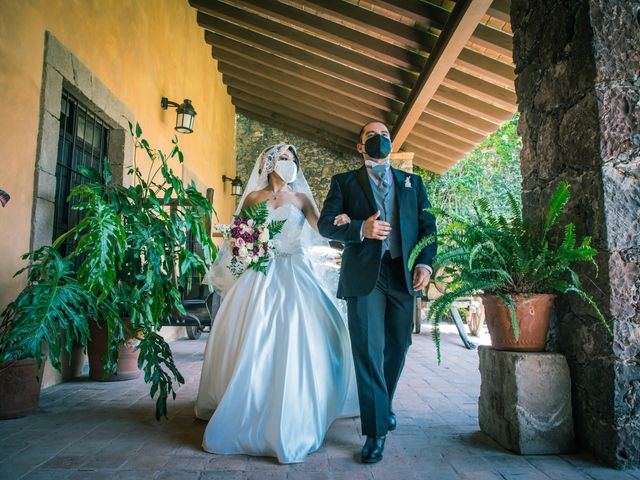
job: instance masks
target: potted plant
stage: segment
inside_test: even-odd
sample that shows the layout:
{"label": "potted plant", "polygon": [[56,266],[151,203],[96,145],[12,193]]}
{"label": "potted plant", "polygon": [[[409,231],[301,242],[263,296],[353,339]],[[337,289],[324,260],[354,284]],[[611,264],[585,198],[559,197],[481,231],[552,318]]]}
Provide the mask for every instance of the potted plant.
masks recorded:
{"label": "potted plant", "polygon": [[[440,359],[439,342],[440,338],[439,321],[458,297],[481,294],[485,311],[485,318],[494,349],[540,351],[544,349],[554,295],[574,292],[589,304],[610,334],[612,330],[591,296],[582,289],[580,279],[573,266],[581,261],[595,265],[594,257],[597,251],[590,246],[591,239],[587,235],[578,243],[574,224],[570,223],[559,229],[557,223],[569,199],[569,186],[563,181],[554,192],[544,221],[539,225],[523,219],[520,206],[509,192],[506,197],[510,212],[507,216],[494,213],[486,200],[480,199],[474,205],[474,216],[469,219],[437,209],[430,209],[432,214],[451,221],[438,238],[441,248],[434,262],[434,271],[442,270],[442,274],[434,278],[434,282],[447,284],[447,292],[433,302],[427,317],[434,322],[433,337],[436,343],[439,363]],[[408,265],[412,268],[421,249],[436,240],[432,235],[421,240],[413,250]]]}
{"label": "potted plant", "polygon": [[[67,336],[65,347],[71,349],[75,340],[84,345],[90,344],[91,329],[94,336],[101,335],[100,345],[89,345],[90,359],[99,363],[95,377],[130,376],[134,374],[117,368],[123,351],[138,358],[133,370],[143,369],[146,382],[151,384],[151,396],[156,398],[156,418],[166,416],[168,395],[176,396],[174,382],[185,383],[174,362],[170,347],[158,332],[162,324],[178,312],[186,314],[181,302],[181,289],[191,289],[192,274],[202,275],[213,256],[215,247],[204,224],[213,214],[212,206],[193,184],[187,187],[168,165],[172,159],[183,162],[183,155],[174,136],[171,152],[167,155],[160,150],[153,149],[142,135],[141,126],[129,124],[135,147],[134,161],[128,172],[134,178],[131,187],[113,183],[108,160],[104,161],[102,172],[86,168],[82,172],[90,181],[74,188],[70,195],[82,216],[80,222],[43,251],[60,260],[66,267],[65,281],[83,295],[84,305],[77,303],[77,313],[84,307],[81,334]],[[40,312],[33,309],[35,298],[32,294],[25,303],[31,303],[21,317],[12,313],[15,307],[7,310],[7,345],[21,345],[15,338],[23,338],[24,324],[45,322]],[[76,246],[66,258],[61,258],[55,249],[70,236],[76,239]],[[201,246],[202,256],[184,249],[188,233]],[[140,150],[146,154],[146,176],[139,167],[137,155]],[[69,321],[69,312],[62,309],[56,319],[62,324]],[[56,334],[52,329],[46,341],[55,341]],[[59,358],[50,350],[50,359]],[[75,260],[76,266],[73,272],[71,260]],[[38,354],[40,346],[31,348]]]}
{"label": "potted plant", "polygon": [[[190,289],[193,273],[203,275],[216,249],[204,224],[213,214],[212,206],[193,184],[186,187],[169,166],[171,158],[183,163],[183,155],[177,144],[177,136],[172,140],[173,148],[168,155],[150,146],[138,124],[129,126],[135,146],[134,162],[128,171],[133,178],[133,185],[126,187],[112,182],[108,161],[104,163],[103,173],[88,169],[84,172],[92,181],[75,189],[72,193],[78,200],[77,208],[84,213],[75,233],[79,240],[73,255],[82,259],[78,271],[78,281],[98,299],[100,314],[95,323],[105,332],[108,353],[103,356],[106,374],[118,374],[117,363],[124,346],[139,353],[138,366],[144,370],[145,381],[151,383],[151,397],[158,393],[156,417],[166,416],[166,401],[169,393],[175,398],[174,381],[185,383],[176,367],[169,346],[157,331],[177,312],[186,313],[181,302],[181,288]],[[200,246],[203,257],[184,248],[189,232]],[[137,155],[140,150],[146,154],[146,175],[139,169]]]}
{"label": "potted plant", "polygon": [[3,311],[0,326],[0,419],[21,417],[35,411],[38,405],[44,360],[42,345],[48,347],[48,356],[54,368],[61,370],[60,356],[64,348],[70,354],[75,343],[86,344],[89,333],[88,315],[97,315],[96,299],[79,284],[73,271],[71,262],[61,257],[54,246],[46,246],[21,257],[30,264],[15,274],[27,273],[27,285],[13,302]]}

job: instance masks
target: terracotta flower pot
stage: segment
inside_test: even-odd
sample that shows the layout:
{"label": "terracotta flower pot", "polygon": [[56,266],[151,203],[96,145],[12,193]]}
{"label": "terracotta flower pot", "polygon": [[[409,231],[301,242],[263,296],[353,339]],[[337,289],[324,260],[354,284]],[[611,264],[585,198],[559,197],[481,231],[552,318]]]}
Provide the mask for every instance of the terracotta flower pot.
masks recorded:
{"label": "terracotta flower pot", "polygon": [[492,347],[499,350],[522,351],[544,351],[548,331],[551,312],[555,295],[549,294],[539,294],[535,295],[511,295],[515,305],[516,315],[516,321],[519,331],[519,340],[515,339],[514,333],[511,323],[510,311],[501,298],[495,295],[488,295],[483,297],[483,303],[485,310],[485,321],[491,337]]}
{"label": "terracotta flower pot", "polygon": [[96,322],[90,322],[90,327],[91,339],[87,345],[87,349],[89,364],[89,378],[96,381],[117,381],[130,380],[139,377],[142,372],[138,368],[137,364],[139,355],[139,351],[134,351],[135,346],[129,341],[119,347],[117,375],[111,374],[104,379],[104,369],[103,358],[107,352],[108,348],[108,333],[106,328],[99,328]]}
{"label": "terracotta flower pot", "polygon": [[4,362],[0,364],[0,419],[5,419],[16,418],[28,415],[32,413],[37,409],[39,401],[41,388],[43,368],[47,357],[43,357],[41,368],[38,370],[36,359],[32,358],[21,360]]}

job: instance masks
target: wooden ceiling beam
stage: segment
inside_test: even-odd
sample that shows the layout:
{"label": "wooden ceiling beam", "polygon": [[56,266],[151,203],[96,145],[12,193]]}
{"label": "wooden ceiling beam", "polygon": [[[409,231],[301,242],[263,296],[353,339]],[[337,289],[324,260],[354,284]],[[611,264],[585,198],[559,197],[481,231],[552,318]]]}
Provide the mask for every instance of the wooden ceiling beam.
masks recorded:
{"label": "wooden ceiling beam", "polygon": [[[439,144],[457,151],[461,153],[466,153],[473,149],[475,145],[473,143],[455,138],[449,135],[425,126],[420,127],[422,128],[414,128],[406,141],[410,141],[414,136],[418,139],[423,140],[427,140]],[[414,143],[421,143],[417,139]]]}
{"label": "wooden ceiling beam", "polygon": [[284,0],[286,4],[294,5],[298,8],[310,9],[335,22],[346,24],[362,32],[377,35],[388,41],[404,47],[429,52],[433,46],[428,37],[418,30],[372,11],[354,4],[340,0]]}
{"label": "wooden ceiling beam", "polygon": [[494,0],[492,4],[488,10],[487,9],[487,14],[491,16],[507,23],[510,25],[511,21],[510,12],[511,0]]}
{"label": "wooden ceiling beam", "polygon": [[449,72],[455,61],[491,2],[490,0],[459,0],[453,10],[451,15],[425,65],[393,129],[392,137],[395,152],[400,148],[419,119],[442,81]]}
{"label": "wooden ceiling beam", "polygon": [[[345,153],[354,153],[354,147],[348,147],[340,142],[337,142],[333,139],[322,136],[322,132],[309,128],[299,123],[289,124],[270,117],[245,108],[237,107],[236,112],[257,121],[310,140],[327,148]],[[300,153],[304,156],[304,151]]]}
{"label": "wooden ceiling beam", "polygon": [[482,78],[509,90],[515,91],[515,70],[514,66],[496,60],[470,49],[464,48],[454,63],[457,69],[461,68],[477,75]]}
{"label": "wooden ceiling beam", "polygon": [[438,166],[432,163],[426,159],[417,155],[413,158],[413,164],[422,168],[441,175],[447,172],[452,165],[446,168]]}
{"label": "wooden ceiling beam", "polygon": [[239,96],[237,91],[248,93],[257,97],[268,98],[270,101],[282,104],[282,107],[289,108],[294,105],[299,112],[300,108],[314,111],[314,115],[318,112],[322,112],[327,115],[326,120],[331,121],[334,125],[347,130],[351,130],[357,133],[361,127],[369,121],[368,117],[336,107],[318,98],[298,93],[297,91],[290,89],[285,89],[279,88],[279,85],[265,82],[251,82],[223,74],[223,82],[230,87],[229,94],[233,96]]}
{"label": "wooden ceiling beam", "polygon": [[469,141],[475,144],[482,142],[484,140],[485,136],[474,131],[472,131],[426,112],[421,115],[419,120],[414,127],[414,130],[422,128],[423,126],[428,127],[464,141]]}
{"label": "wooden ceiling beam", "polygon": [[516,96],[514,92],[501,87],[461,71],[451,69],[441,83],[444,85],[490,103],[507,110],[513,109],[517,102]]}
{"label": "wooden ceiling beam", "polygon": [[[274,39],[213,17],[209,17],[208,24],[205,28],[212,31],[205,32],[205,41],[214,46],[216,39],[215,34],[233,39],[269,53],[279,56],[296,63],[316,69],[328,75],[334,76],[381,95],[402,100],[407,98],[410,89],[398,84],[389,83],[383,80],[308,51]],[[198,13],[199,18],[204,14]]]}
{"label": "wooden ceiling beam", "polygon": [[261,107],[264,111],[276,114],[285,114],[289,117],[295,119],[308,125],[317,125],[318,128],[327,132],[348,143],[352,142],[355,145],[358,130],[353,131],[349,125],[345,126],[337,125],[332,121],[336,118],[321,112],[309,112],[309,109],[299,104],[290,104],[285,106],[275,101],[254,95],[248,92],[243,92],[231,87],[227,87],[233,104],[238,101],[243,102],[242,106],[253,105]]}
{"label": "wooden ceiling beam", "polygon": [[479,24],[476,29],[470,40],[475,43],[496,53],[512,58],[513,54],[513,36],[509,33],[494,28],[483,24]]}
{"label": "wooden ceiling beam", "polygon": [[[426,56],[420,54],[413,50],[406,49],[384,41],[380,39],[299,9],[274,0],[262,0],[258,2],[251,0],[234,0],[233,4],[240,8],[275,19],[282,24],[302,29],[328,41],[346,46],[365,55],[369,55],[385,63],[410,70],[419,71],[426,60]],[[207,12],[206,5],[211,2],[204,0],[190,0],[191,5],[200,9],[200,5],[204,5],[203,11]]]}
{"label": "wooden ceiling beam", "polygon": [[[451,12],[440,5],[418,0],[361,0],[360,5],[372,5],[381,11],[392,12],[406,17],[416,22],[416,26],[424,29],[433,28],[441,31]],[[471,36],[470,41],[502,55],[512,57],[512,34],[480,24]],[[504,14],[500,12],[500,19],[509,23],[511,18],[504,20]],[[496,4],[495,0],[486,13],[490,14],[489,10]],[[496,12],[496,8],[490,11]]]}
{"label": "wooden ceiling beam", "polygon": [[516,109],[515,105],[509,110],[505,110],[459,91],[450,88],[442,84],[432,98],[453,107],[466,111],[475,116],[494,123],[502,123],[512,118],[514,112]]}
{"label": "wooden ceiling beam", "polygon": [[252,39],[257,34],[261,34],[272,40],[276,40],[290,46],[316,55],[325,59],[385,81],[391,83],[411,86],[417,77],[417,70],[410,71],[383,62],[372,56],[355,51],[335,43],[285,25],[246,10],[222,2],[218,0],[191,0],[203,5],[198,8],[206,9],[206,13],[202,10],[198,11],[197,19],[200,26],[215,31],[220,27],[237,34],[242,34],[241,28],[247,37]]}
{"label": "wooden ceiling beam", "polygon": [[217,59],[241,67],[245,65],[250,69],[257,67],[255,71],[270,69],[280,72],[279,76],[285,75],[309,83],[309,87],[318,86],[336,91],[348,96],[356,101],[387,112],[391,112],[396,115],[402,110],[402,103],[389,96],[383,96],[354,84],[303,65],[256,48],[229,38],[212,33],[208,36],[213,44],[213,56]]}
{"label": "wooden ceiling beam", "polygon": [[257,64],[260,68],[256,68],[246,59],[239,65],[218,59],[218,70],[222,73],[234,78],[259,85],[263,85],[271,90],[275,89],[279,92],[286,91],[290,89],[299,92],[298,95],[309,95],[327,102],[345,113],[352,112],[370,120],[376,120],[392,123],[395,119],[395,115],[362,102],[332,89],[317,85],[310,85],[304,81],[288,75],[283,77],[282,73],[265,66]]}
{"label": "wooden ceiling beam", "polygon": [[454,108],[434,100],[432,100],[425,110],[426,113],[430,113],[443,119],[460,126],[483,135],[487,135],[498,129],[498,124],[487,121],[467,113],[465,111]]}
{"label": "wooden ceiling beam", "polygon": [[457,155],[452,158],[443,155],[436,151],[416,145],[408,146],[410,145],[405,145],[405,150],[413,152],[417,155],[429,160],[432,163],[442,168],[447,168],[454,164],[459,156]]}
{"label": "wooden ceiling beam", "polygon": [[[451,161],[459,158],[464,157],[465,153],[447,149],[437,144],[422,140],[418,142],[407,139],[404,144],[404,148],[409,151],[422,152],[427,152],[433,156],[433,162],[443,166],[448,166]],[[415,136],[413,140],[416,140]]]}

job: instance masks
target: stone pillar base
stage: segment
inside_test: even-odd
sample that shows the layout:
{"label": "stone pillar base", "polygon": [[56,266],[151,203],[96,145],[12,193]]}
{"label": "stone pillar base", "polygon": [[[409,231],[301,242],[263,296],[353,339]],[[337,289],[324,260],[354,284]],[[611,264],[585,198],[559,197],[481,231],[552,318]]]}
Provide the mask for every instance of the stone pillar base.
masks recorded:
{"label": "stone pillar base", "polygon": [[482,345],[479,349],[481,381],[481,391],[479,401],[479,422],[481,431],[506,448],[520,454],[552,454],[567,453],[575,451],[572,413],[570,376],[567,361],[563,355],[556,353],[537,352],[533,353],[500,351]]}

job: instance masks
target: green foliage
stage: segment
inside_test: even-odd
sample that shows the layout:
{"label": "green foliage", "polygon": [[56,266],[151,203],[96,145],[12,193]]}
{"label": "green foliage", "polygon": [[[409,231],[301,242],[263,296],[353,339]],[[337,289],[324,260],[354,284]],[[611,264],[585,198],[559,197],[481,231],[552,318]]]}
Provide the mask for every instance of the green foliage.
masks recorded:
{"label": "green foliage", "polygon": [[[175,395],[173,379],[179,384],[184,382],[174,363],[169,345],[155,332],[176,312],[185,312],[181,302],[181,289],[190,289],[192,273],[202,276],[215,255],[215,248],[204,223],[215,213],[210,203],[193,185],[186,186],[174,173],[169,163],[172,159],[182,163],[183,155],[174,136],[170,155],[152,148],[142,136],[141,126],[129,123],[135,146],[134,161],[128,172],[133,178],[133,185],[126,187],[113,182],[108,160],[104,161],[103,172],[85,168],[82,172],[90,181],[73,189],[69,197],[77,200],[75,207],[83,216],[78,225],[58,238],[53,245],[27,255],[31,262],[29,268],[29,284],[3,315],[8,321],[0,346],[5,355],[18,351],[23,355],[39,357],[41,339],[49,344],[51,363],[59,369],[60,338],[59,327],[64,332],[68,350],[75,341],[86,346],[88,334],[87,317],[108,328],[109,352],[105,358],[105,376],[117,370],[117,355],[119,346],[133,337],[138,337],[139,364],[145,373],[145,381],[151,382],[151,397],[157,394],[156,417],[166,416],[167,395]],[[55,250],[70,235],[76,236],[77,246],[64,260]],[[137,154],[140,149],[148,158],[149,169],[146,177],[138,167]],[[184,248],[189,232],[204,253],[200,255]],[[72,271],[71,259],[80,263],[76,272]],[[27,332],[35,332],[30,344],[25,340]]]}
{"label": "green foliage", "polygon": [[[513,301],[513,295],[575,292],[590,305],[609,333],[611,329],[603,315],[591,297],[582,290],[578,276],[572,267],[578,262],[587,262],[596,265],[593,259],[597,252],[590,244],[590,237],[584,237],[579,243],[576,238],[574,225],[570,222],[561,228],[557,225],[569,198],[569,188],[567,182],[561,182],[551,198],[547,214],[540,226],[523,219],[520,207],[512,194],[508,191],[504,204],[508,206],[508,213],[504,215],[492,208],[487,200],[482,198],[474,202],[471,219],[436,208],[430,210],[434,215],[447,221],[448,226],[438,235],[440,250],[434,261],[434,271],[443,273],[434,278],[435,282],[448,284],[446,293],[434,301],[427,317],[434,322],[433,334],[438,350],[438,361],[440,361],[439,338],[439,321],[457,298],[468,295],[491,294],[498,295],[511,310],[512,327],[517,340],[518,334]],[[418,252],[422,244],[418,244],[412,253]]]}
{"label": "green foliage", "polygon": [[16,360],[28,358],[36,358],[39,367],[42,359],[42,343],[46,343],[49,348],[49,359],[56,369],[61,370],[60,357],[63,348],[70,354],[75,342],[85,345],[89,336],[88,315],[96,314],[96,298],[79,284],[75,277],[70,261],[61,257],[55,249],[45,246],[21,257],[30,262],[27,268],[17,271],[16,275],[27,272],[28,285],[2,313],[2,326],[0,330],[0,361]]}
{"label": "green foliage", "polygon": [[[414,166],[415,171],[422,176],[431,202],[434,208],[440,208],[445,211],[454,213],[467,218],[473,214],[473,202],[480,198],[485,198],[499,213],[508,214],[508,206],[501,203],[501,200],[507,192],[511,192],[519,204],[521,191],[520,154],[522,143],[517,131],[518,113],[513,119],[507,122],[475,148],[462,160],[442,176]],[[447,219],[440,218],[438,225],[440,231],[446,228]]]}

